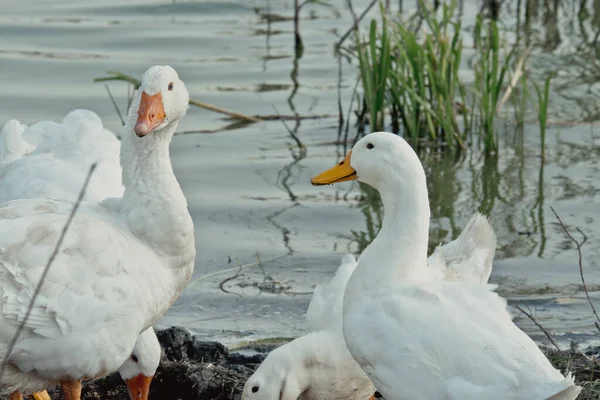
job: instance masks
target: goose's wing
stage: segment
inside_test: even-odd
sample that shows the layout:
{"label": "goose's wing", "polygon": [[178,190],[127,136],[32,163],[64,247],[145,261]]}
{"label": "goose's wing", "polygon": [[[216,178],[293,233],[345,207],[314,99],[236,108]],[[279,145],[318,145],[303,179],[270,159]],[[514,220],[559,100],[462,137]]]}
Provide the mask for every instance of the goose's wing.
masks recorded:
{"label": "goose's wing", "polygon": [[33,148],[27,141],[23,139],[23,132],[26,130],[27,126],[22,124],[18,121],[13,119],[6,122],[0,133],[0,167],[19,158],[33,150]]}
{"label": "goose's wing", "polygon": [[[141,268],[154,271],[153,291],[168,290],[160,273],[158,257],[101,212],[100,207],[88,208],[82,206],[81,211],[76,214],[63,243],[44,281],[24,330],[10,359],[10,363],[25,372],[36,370],[39,375],[55,378],[62,376],[81,377],[93,377],[101,371],[106,373],[116,370],[130,353],[139,333],[156,321],[146,321],[150,313],[143,310],[161,305],[152,304],[152,297],[140,290],[134,277],[142,274]],[[33,199],[8,202],[0,205],[0,348],[5,349],[24,317],[44,268],[55,246],[72,207],[72,203],[48,200]]]}
{"label": "goose's wing", "polygon": [[479,213],[475,213],[471,218],[457,239],[436,248],[428,260],[428,266],[431,272],[440,279],[464,281],[478,283],[486,283],[491,273],[496,246],[496,236],[488,218]]}
{"label": "goose's wing", "polygon": [[[43,121],[28,128],[22,128],[19,134],[18,121],[10,121],[12,128],[8,129],[9,122],[0,134],[4,141],[10,136],[17,137],[13,141],[21,144],[29,150],[21,150],[18,156],[16,150],[12,152],[13,156],[0,158],[0,202],[23,198],[41,197],[65,200],[75,200],[92,163],[97,162],[98,166],[89,184],[85,199],[92,201],[100,201],[108,197],[121,197],[124,191],[121,181],[121,168],[119,162],[120,142],[112,133],[104,128],[100,119],[95,113],[85,110],[76,110],[69,113],[60,124],[48,121]],[[13,150],[18,146],[12,145]]]}
{"label": "goose's wing", "polygon": [[546,399],[562,391],[578,392],[571,376],[565,377],[554,368],[535,343],[513,323],[506,307],[506,301],[485,285],[460,282],[429,281],[398,286],[388,291],[374,294],[369,298],[348,299],[344,317],[344,337],[349,350],[385,398],[430,399],[446,399],[450,400],[477,399],[501,400]]}
{"label": "goose's wing", "polygon": [[341,263],[333,278],[328,283],[316,286],[307,311],[306,320],[306,324],[308,332],[330,329],[335,329],[341,332],[341,327],[343,303],[344,292],[348,281],[357,264],[355,257],[351,254],[346,254],[342,256]]}

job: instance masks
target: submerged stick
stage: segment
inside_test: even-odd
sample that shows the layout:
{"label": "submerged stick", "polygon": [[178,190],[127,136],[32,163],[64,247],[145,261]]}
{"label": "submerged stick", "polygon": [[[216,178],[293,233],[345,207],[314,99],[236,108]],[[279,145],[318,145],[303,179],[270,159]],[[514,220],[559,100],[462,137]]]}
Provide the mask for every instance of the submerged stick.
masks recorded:
{"label": "submerged stick", "polygon": [[[189,104],[197,107],[206,109],[215,112],[227,115],[235,119],[245,120],[251,122],[263,122],[260,118],[249,116],[218,107],[213,105],[196,100],[190,99]],[[140,85],[140,81],[133,77],[123,73],[115,71],[106,71],[110,76],[94,78],[93,82],[120,81],[125,81],[132,85],[137,89]]]}
{"label": "submerged stick", "polygon": [[41,275],[30,302],[24,317],[17,329],[8,346],[7,350],[4,354],[4,358],[0,367],[0,381],[4,373],[10,357],[18,339],[28,320],[37,297],[49,270],[56,257],[68,230],[85,194],[92,175],[97,167],[96,162],[90,166],[89,171],[77,198],[63,228],[53,251]]}

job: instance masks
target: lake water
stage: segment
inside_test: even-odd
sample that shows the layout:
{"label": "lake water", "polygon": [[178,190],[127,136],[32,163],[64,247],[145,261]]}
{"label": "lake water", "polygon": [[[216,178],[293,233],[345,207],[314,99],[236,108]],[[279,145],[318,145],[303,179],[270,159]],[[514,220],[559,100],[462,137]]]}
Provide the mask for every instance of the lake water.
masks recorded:
{"label": "lake water", "polygon": [[[118,133],[121,124],[102,84],[91,82],[111,69],[138,76],[152,64],[169,64],[176,68],[194,99],[250,115],[276,114],[331,117],[301,120],[296,136],[308,147],[302,155],[280,120],[265,122],[230,130],[221,115],[192,107],[172,145],[172,161],[195,222],[198,253],[194,281],[159,324],[185,326],[199,335],[231,344],[262,337],[290,337],[302,334],[304,314],[314,285],[332,277],[343,252],[361,250],[377,231],[381,215],[377,203],[354,182],[319,188],[310,186],[309,177],[335,164],[346,150],[331,143],[337,139],[338,62],[332,47],[353,21],[342,0],[331,1],[335,9],[307,6],[302,14],[301,31],[305,49],[301,59],[295,59],[291,0],[185,1],[50,0],[0,1],[0,124],[13,117],[30,124],[43,119],[59,120],[73,108],[87,108],[99,114],[107,127]],[[514,304],[528,306],[538,321],[566,345],[571,341],[590,343],[598,333],[581,284],[575,246],[568,240],[549,207],[553,207],[578,239],[586,239],[581,251],[591,297],[600,306],[599,164],[600,133],[593,123],[598,113],[595,63],[578,64],[572,54],[582,53],[583,31],[593,29],[593,22],[574,23],[575,8],[560,9],[552,32],[546,23],[533,26],[534,34],[543,37],[556,30],[561,35],[548,54],[537,47],[532,58],[532,75],[557,70],[557,89],[553,92],[545,164],[540,163],[539,128],[534,123],[526,124],[523,134],[515,134],[507,115],[498,158],[486,158],[475,149],[458,158],[425,153],[422,158],[428,174],[432,209],[431,244],[454,239],[475,210],[490,213],[499,241],[492,281],[500,284],[500,292]],[[346,111],[356,77],[356,65],[342,61],[341,97]],[[475,1],[464,1],[465,32],[469,32],[479,7]],[[518,325],[535,338],[544,341],[537,327],[516,311]],[[119,104],[124,107],[127,92],[125,83],[109,84]],[[515,37],[513,17],[503,25],[510,37]],[[371,1],[354,0],[358,13]],[[236,279],[237,265],[246,265]],[[259,255],[261,266],[251,265]],[[466,66],[463,76],[473,75]]]}

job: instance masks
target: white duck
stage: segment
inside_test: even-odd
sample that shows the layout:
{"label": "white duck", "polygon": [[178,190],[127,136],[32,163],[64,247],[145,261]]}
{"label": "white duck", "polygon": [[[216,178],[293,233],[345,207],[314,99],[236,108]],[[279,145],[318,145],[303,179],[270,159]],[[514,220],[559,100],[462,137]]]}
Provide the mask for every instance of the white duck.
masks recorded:
{"label": "white duck", "polygon": [[[169,157],[169,145],[179,120],[187,112],[189,95],[182,81],[171,67],[155,66],[146,71],[131,107],[124,129],[121,147],[121,160],[125,193],[115,209],[108,210],[94,203],[84,203],[76,215],[60,250],[45,280],[34,307],[0,380],[0,394],[19,390],[26,393],[37,392],[61,382],[67,400],[80,398],[81,379],[100,377],[118,369],[131,354],[138,335],[156,322],[179,296],[191,278],[195,256],[193,225],[184,196],[173,173]],[[0,205],[0,348],[5,349],[23,318],[41,273],[72,207],[71,202],[50,199],[36,198],[12,201]],[[8,356],[0,353],[0,361]]]}
{"label": "white duck", "polygon": [[[276,400],[280,399],[327,400],[343,399],[350,400],[365,400],[374,393],[375,389],[370,380],[354,360],[345,345],[343,337],[342,323],[343,301],[346,285],[357,264],[353,255],[347,254],[342,257],[341,264],[333,278],[325,285],[317,285],[307,311],[306,323],[309,333],[286,344],[272,351],[245,384],[243,395],[243,400]],[[460,236],[446,245],[437,247],[427,261],[428,267],[438,279],[471,281],[485,283],[490,276],[496,245],[496,238],[490,223],[483,215],[476,213],[469,221]]]}
{"label": "white duck", "polygon": [[[61,124],[48,121],[43,121],[28,127],[15,120],[8,121],[0,132],[0,203],[18,199],[42,197],[63,200],[72,200],[76,199],[91,164],[96,162],[98,166],[89,182],[85,195],[87,201],[101,202],[108,198],[121,197],[124,190],[121,180],[121,167],[119,163],[120,142],[112,132],[104,128],[101,120],[93,111],[83,110],[75,110],[66,115]],[[131,355],[118,371],[126,382],[132,399],[147,399],[151,381],[159,365],[161,353],[160,345],[152,328],[148,328],[139,337]],[[49,396],[45,392],[34,396]]]}
{"label": "white duck", "polygon": [[343,302],[343,335],[349,351],[386,400],[412,399],[465,399],[511,400],[534,399],[571,400],[577,397],[581,388],[575,385],[572,375],[565,377],[555,369],[533,341],[513,323],[505,300],[496,294],[491,285],[472,282],[438,280],[427,266],[427,249],[430,211],[424,170],[415,152],[401,137],[390,133],[378,132],[366,136],[358,141],[346,158],[333,168],[313,178],[311,183],[319,185],[356,179],[378,189],[386,212],[382,227],[376,238],[363,252],[347,284]]}

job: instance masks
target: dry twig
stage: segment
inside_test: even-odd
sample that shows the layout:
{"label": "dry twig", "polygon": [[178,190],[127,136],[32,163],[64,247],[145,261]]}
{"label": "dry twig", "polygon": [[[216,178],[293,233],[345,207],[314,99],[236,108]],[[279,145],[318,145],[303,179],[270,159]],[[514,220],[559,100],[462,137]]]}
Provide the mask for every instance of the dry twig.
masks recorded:
{"label": "dry twig", "polygon": [[596,328],[600,331],[600,318],[591,299],[585,280],[583,270],[582,260],[581,245],[570,233],[554,209],[550,207],[562,228],[571,241],[575,243],[578,253],[578,261],[580,276],[585,294],[593,312],[596,318],[595,324]]}
{"label": "dry twig", "polygon": [[552,344],[557,350],[558,352],[562,352],[558,345],[557,344],[553,339],[547,330],[539,323],[537,321],[533,316],[530,309],[529,313],[525,311],[519,306],[518,305],[514,307],[516,308],[525,315],[542,331]]}
{"label": "dry twig", "polygon": [[530,44],[522,56],[518,61],[513,75],[511,81],[499,102],[497,103],[496,110],[496,114],[500,113],[504,105],[510,96],[512,92],[518,83],[526,67],[527,58],[528,59],[532,49],[533,44]]}
{"label": "dry twig", "polygon": [[125,125],[125,120],[124,120],[116,102],[107,84],[105,84],[105,87],[111,101],[115,109],[122,124],[123,125]]}
{"label": "dry twig", "polygon": [[343,35],[336,45],[336,48],[340,48],[342,44],[353,31],[358,28],[359,24],[368,12],[379,0],[373,0],[357,19],[351,3],[351,0],[347,0],[350,9],[354,17],[354,23],[352,27]]}
{"label": "dry twig", "polygon": [[[228,110],[224,109],[196,100],[190,99],[188,104],[198,107],[224,114],[236,119],[245,120],[251,122],[261,122],[262,120],[256,117],[248,116]],[[140,81],[132,76],[115,71],[106,71],[110,76],[95,78],[93,82],[120,81],[125,81],[132,85],[137,89],[140,85]]]}

